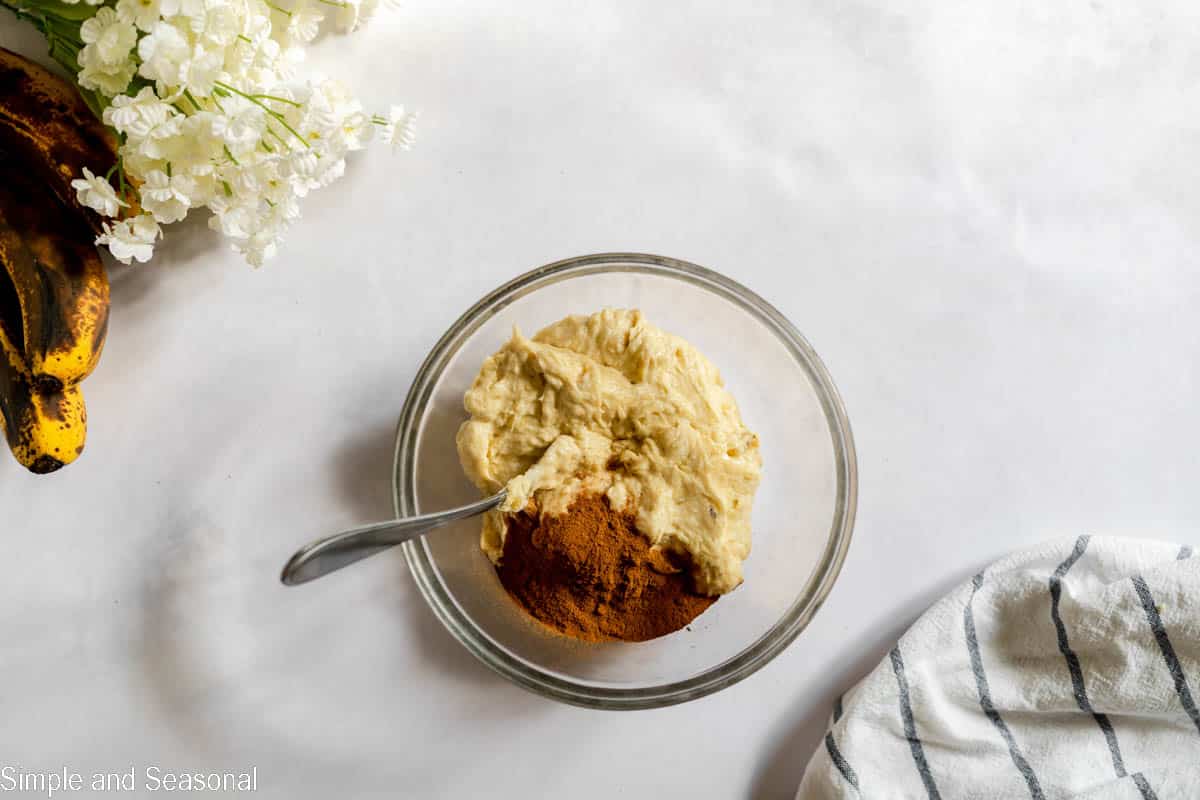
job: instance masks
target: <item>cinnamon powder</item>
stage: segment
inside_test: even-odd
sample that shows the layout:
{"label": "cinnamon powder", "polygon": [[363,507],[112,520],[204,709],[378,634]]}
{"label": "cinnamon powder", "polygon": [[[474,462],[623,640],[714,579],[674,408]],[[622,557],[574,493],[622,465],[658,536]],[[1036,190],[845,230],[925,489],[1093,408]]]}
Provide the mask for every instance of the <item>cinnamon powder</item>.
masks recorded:
{"label": "cinnamon powder", "polygon": [[509,594],[534,618],[561,633],[588,641],[618,640],[643,641],[661,636],[684,627],[718,599],[694,593],[686,559],[653,546],[636,528],[634,513],[614,511],[604,497],[593,494],[578,497],[564,515],[543,516],[531,511],[510,515],[498,575]]}

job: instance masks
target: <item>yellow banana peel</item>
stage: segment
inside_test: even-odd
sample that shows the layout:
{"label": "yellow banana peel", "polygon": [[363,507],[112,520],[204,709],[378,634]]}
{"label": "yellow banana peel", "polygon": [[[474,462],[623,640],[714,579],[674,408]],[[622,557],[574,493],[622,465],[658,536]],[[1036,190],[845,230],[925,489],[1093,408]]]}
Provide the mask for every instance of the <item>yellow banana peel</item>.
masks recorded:
{"label": "yellow banana peel", "polygon": [[0,367],[0,417],[9,446],[19,463],[36,473],[51,472],[75,460],[82,451],[86,433],[86,413],[79,383],[93,370],[102,350],[108,323],[109,287],[106,272],[93,241],[100,218],[78,204],[70,184],[86,166],[97,174],[105,174],[116,160],[116,140],[89,110],[72,85],[23,58],[0,48]]}

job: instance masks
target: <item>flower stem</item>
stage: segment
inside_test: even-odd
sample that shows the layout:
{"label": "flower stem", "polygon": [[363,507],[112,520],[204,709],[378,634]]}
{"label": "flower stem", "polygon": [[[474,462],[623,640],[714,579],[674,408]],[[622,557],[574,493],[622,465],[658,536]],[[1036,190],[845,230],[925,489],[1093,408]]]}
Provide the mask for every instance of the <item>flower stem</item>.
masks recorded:
{"label": "flower stem", "polygon": [[254,96],[244,93],[230,85],[220,81],[218,81],[213,84],[227,91],[238,95],[257,105],[271,115],[307,149],[311,147],[309,143],[287,122],[283,115],[267,106]]}
{"label": "flower stem", "polygon": [[289,99],[267,94],[256,94],[251,96],[253,98],[271,100],[287,104],[296,108],[301,108],[302,104]]}
{"label": "flower stem", "polygon": [[190,91],[185,89],[183,95],[193,106],[197,112],[204,109]]}

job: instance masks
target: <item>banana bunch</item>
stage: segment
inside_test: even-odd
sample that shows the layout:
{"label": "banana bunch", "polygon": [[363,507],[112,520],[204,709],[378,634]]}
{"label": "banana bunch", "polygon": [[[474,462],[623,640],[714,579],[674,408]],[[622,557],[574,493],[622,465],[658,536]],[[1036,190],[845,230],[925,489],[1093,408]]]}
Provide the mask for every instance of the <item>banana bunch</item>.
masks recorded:
{"label": "banana bunch", "polygon": [[102,349],[108,323],[109,287],[105,269],[93,242],[100,218],[78,203],[70,180],[81,176],[84,166],[103,176],[116,161],[116,141],[86,105],[73,85],[22,57],[0,48],[0,264],[0,419],[8,444],[19,462],[34,473],[49,473],[73,461],[83,451],[87,415],[79,384],[94,368]]}

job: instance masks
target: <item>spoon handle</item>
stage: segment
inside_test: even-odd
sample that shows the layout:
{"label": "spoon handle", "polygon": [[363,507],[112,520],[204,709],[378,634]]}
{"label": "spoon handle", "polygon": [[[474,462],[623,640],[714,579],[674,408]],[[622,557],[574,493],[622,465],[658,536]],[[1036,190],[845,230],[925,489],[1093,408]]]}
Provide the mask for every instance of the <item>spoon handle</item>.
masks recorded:
{"label": "spoon handle", "polygon": [[452,522],[478,515],[498,506],[505,498],[506,492],[502,491],[476,503],[447,511],[407,518],[375,523],[355,528],[314,541],[297,551],[282,569],[281,580],[285,585],[300,585]]}

